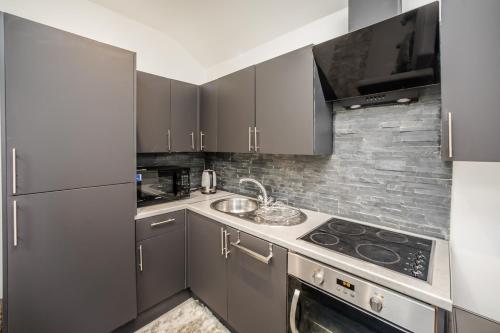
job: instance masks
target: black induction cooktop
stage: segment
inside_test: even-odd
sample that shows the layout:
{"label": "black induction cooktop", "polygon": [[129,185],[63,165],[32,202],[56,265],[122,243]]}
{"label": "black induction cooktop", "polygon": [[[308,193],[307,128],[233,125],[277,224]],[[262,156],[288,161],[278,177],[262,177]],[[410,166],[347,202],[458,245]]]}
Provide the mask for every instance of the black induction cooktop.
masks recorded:
{"label": "black induction cooktop", "polygon": [[325,223],[302,237],[300,239],[328,249],[384,267],[403,274],[427,281],[433,241],[400,233],[390,231],[352,222],[334,218]]}

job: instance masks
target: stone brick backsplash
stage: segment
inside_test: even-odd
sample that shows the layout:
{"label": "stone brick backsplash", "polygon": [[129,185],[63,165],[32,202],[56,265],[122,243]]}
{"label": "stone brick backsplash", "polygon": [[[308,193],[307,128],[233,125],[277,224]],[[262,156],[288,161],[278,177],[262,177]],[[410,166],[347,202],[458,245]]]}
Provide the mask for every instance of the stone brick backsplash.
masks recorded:
{"label": "stone brick backsplash", "polygon": [[[440,161],[441,105],[439,88],[428,89],[418,102],[407,105],[373,107],[347,111],[337,108],[334,122],[335,134],[335,154],[330,156],[273,155],[261,154],[209,153],[204,154],[206,166],[216,170],[219,189],[255,196],[256,188],[251,184],[238,185],[238,178],[250,177],[261,181],[272,196],[294,206],[359,220],[426,235],[447,239],[449,234],[449,221],[452,167],[451,163]],[[201,165],[202,154],[188,154],[193,158],[192,165]],[[191,158],[183,156],[186,161]]]}
{"label": "stone brick backsplash", "polygon": [[190,167],[190,173],[191,187],[196,188],[201,186],[201,177],[205,162],[203,153],[148,153],[146,154],[137,154],[137,165],[142,166],[167,166],[172,165],[177,166]]}

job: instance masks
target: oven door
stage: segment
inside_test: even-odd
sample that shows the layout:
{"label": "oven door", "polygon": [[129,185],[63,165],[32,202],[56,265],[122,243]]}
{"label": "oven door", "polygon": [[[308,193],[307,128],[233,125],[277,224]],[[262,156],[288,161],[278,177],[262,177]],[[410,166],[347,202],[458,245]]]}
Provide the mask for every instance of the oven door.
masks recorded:
{"label": "oven door", "polygon": [[315,288],[292,276],[289,276],[288,283],[288,301],[289,327],[288,331],[292,333],[393,333],[408,332],[408,331],[395,326],[356,307],[345,302],[332,295],[326,293]]}

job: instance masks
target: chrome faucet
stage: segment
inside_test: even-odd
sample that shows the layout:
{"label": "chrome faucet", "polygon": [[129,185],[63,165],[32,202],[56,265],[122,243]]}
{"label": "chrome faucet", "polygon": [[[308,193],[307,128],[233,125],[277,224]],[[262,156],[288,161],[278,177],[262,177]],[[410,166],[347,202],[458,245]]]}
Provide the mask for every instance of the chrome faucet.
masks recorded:
{"label": "chrome faucet", "polygon": [[249,182],[253,183],[258,186],[262,193],[263,194],[258,196],[258,200],[262,203],[263,206],[267,206],[272,202],[272,198],[268,197],[267,192],[263,185],[261,183],[254,179],[250,178],[241,178],[239,181],[240,186],[243,182]]}

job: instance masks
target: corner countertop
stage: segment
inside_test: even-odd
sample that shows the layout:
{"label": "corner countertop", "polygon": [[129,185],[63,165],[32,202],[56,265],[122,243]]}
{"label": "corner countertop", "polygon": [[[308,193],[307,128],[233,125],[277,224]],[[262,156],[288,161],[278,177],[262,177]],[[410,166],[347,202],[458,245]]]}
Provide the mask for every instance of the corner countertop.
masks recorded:
{"label": "corner countertop", "polygon": [[206,195],[194,191],[191,198],[174,202],[146,207],[138,209],[136,219],[140,219],[181,209],[186,209],[215,220],[224,224],[286,248],[290,251],[297,253],[357,276],[368,280],[448,311],[452,310],[449,245],[448,241],[405,232],[342,217],[338,217],[346,220],[423,238],[434,240],[435,242],[430,280],[426,282],[392,271],[374,264],[332,251],[298,239],[318,226],[337,216],[301,209],[308,217],[307,222],[294,226],[273,226],[256,224],[212,209],[210,205],[213,201],[224,197],[239,196],[228,192],[220,191],[214,194]]}

